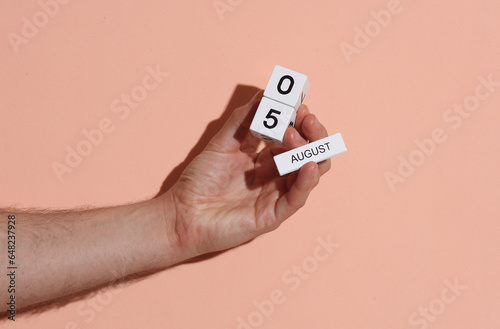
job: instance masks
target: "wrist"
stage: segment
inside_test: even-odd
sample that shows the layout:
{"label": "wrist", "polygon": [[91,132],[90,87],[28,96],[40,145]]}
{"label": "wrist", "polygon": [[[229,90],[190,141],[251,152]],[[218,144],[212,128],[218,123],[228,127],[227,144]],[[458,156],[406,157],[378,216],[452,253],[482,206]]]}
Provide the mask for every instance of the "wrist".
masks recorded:
{"label": "wrist", "polygon": [[165,250],[163,267],[171,266],[196,256],[197,255],[189,250],[191,250],[185,235],[180,225],[181,221],[178,220],[178,216],[175,199],[173,194],[170,190],[150,202],[157,203],[153,206],[157,209],[159,215],[158,216],[162,223],[163,241],[163,250]]}

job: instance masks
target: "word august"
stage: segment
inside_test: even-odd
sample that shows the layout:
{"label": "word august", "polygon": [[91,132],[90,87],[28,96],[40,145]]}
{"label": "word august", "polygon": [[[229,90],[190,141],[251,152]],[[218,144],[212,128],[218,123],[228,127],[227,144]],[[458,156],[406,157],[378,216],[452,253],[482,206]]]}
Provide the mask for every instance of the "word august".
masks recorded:
{"label": "word august", "polygon": [[332,157],[343,153],[347,151],[345,144],[340,133],[338,133],[310,143],[275,156],[273,157],[280,175],[284,175],[299,169],[308,162],[313,161],[318,163]]}
{"label": "word august", "polygon": [[325,143],[315,147],[316,148],[307,149],[304,151],[300,152],[296,154],[292,154],[291,159],[291,163],[302,161],[307,158],[311,158],[312,156],[316,156],[330,150],[330,145],[329,147],[330,142],[325,142]]}
{"label": "word august", "polygon": [[[74,147],[66,146],[66,154],[64,163],[53,161],[52,168],[59,181],[63,183],[63,174],[70,173],[78,166],[82,163],[83,159],[91,154],[94,148],[100,145],[103,141],[105,135],[114,131],[115,126],[111,118],[106,117],[100,120],[98,127],[88,130],[84,129],[81,132],[84,137]],[[147,74],[143,77],[142,82],[131,89],[129,93],[123,93],[111,103],[111,112],[118,114],[119,119],[123,121],[129,117],[131,110],[137,108],[139,104],[147,98],[149,92],[156,89],[169,73],[161,71],[160,66],[157,64],[155,70],[151,66],[146,67]]]}

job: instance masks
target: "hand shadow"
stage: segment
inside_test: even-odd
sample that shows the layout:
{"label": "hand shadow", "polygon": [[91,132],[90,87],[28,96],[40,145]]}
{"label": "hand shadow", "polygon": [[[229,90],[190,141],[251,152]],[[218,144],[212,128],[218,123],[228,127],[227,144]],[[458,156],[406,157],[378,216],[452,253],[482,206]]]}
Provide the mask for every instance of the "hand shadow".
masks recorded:
{"label": "hand shadow", "polygon": [[[222,127],[230,116],[233,110],[248,103],[252,98],[260,89],[252,86],[244,85],[237,85],[224,111],[219,118],[210,122],[196,144],[187,155],[184,161],[174,168],[163,182],[159,191],[154,197],[155,198],[166,192],[174,185],[181,175],[184,170],[195,157],[202,152],[208,143]],[[145,277],[166,270],[162,268],[134,274],[108,283],[53,300],[37,304],[24,308],[16,310],[16,315],[22,313],[23,315],[42,313],[49,310],[62,307],[70,303],[92,297],[98,295],[102,290],[118,286],[127,286]],[[225,251],[219,251],[198,256],[175,265],[174,266],[198,262],[215,257]],[[0,322],[6,321],[8,312],[0,312]]]}
{"label": "hand shadow", "polygon": [[217,133],[219,131],[235,109],[248,103],[252,98],[260,89],[252,86],[244,85],[237,85],[230,100],[227,105],[226,108],[219,118],[210,122],[201,136],[198,141],[188,154],[183,162],[173,169],[164,181],[159,191],[154,198],[159,196],[171,188],[178,180],[184,170],[195,157],[202,152],[209,142]]}
{"label": "hand shadow", "polygon": [[[214,120],[209,123],[197,142],[182,162],[174,168],[163,182],[158,193],[154,197],[155,199],[170,189],[177,181],[185,169],[197,155],[199,155],[205,148],[211,139],[218,133],[229,118],[235,109],[244,105],[247,104],[260,89],[256,87],[245,85],[237,85],[224,111],[219,118]],[[200,255],[180,263],[174,266],[204,261],[219,255],[228,250],[223,250]],[[253,241],[251,240],[241,244],[243,245]],[[241,134],[240,130],[237,134]]]}

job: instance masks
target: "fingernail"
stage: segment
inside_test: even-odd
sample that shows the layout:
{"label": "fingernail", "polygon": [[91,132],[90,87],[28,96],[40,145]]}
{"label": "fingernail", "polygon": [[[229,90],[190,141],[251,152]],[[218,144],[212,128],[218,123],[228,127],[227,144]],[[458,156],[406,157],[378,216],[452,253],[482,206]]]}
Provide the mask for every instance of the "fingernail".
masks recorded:
{"label": "fingernail", "polygon": [[298,132],[295,132],[294,134],[294,138],[295,140],[300,142],[302,139],[302,138]]}
{"label": "fingernail", "polygon": [[321,127],[321,125],[318,119],[319,118],[315,118],[314,122],[314,126],[316,129],[320,129]]}
{"label": "fingernail", "polygon": [[305,115],[311,114],[310,113],[310,112],[307,106],[304,106],[304,111]]}

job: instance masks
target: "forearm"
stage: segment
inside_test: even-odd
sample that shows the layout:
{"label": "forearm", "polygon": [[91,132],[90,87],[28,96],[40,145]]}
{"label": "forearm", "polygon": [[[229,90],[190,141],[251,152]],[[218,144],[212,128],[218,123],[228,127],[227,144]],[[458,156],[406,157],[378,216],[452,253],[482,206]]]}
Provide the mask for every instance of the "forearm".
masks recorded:
{"label": "forearm", "polygon": [[[75,212],[68,211],[49,213],[13,213],[16,217],[16,263],[17,269],[16,304],[18,308],[54,299],[92,288],[113,280],[136,273],[167,267],[183,260],[183,254],[169,232],[168,224],[169,218],[164,218],[174,214],[168,208],[164,214],[163,199],[154,199],[148,201],[129,205]],[[7,264],[7,244],[6,233],[8,213],[1,212],[2,223],[1,252],[2,268]],[[1,295],[0,311],[6,311],[7,289],[2,289]],[[9,278],[4,275],[1,280],[5,282]]]}

